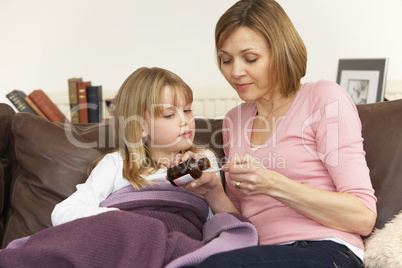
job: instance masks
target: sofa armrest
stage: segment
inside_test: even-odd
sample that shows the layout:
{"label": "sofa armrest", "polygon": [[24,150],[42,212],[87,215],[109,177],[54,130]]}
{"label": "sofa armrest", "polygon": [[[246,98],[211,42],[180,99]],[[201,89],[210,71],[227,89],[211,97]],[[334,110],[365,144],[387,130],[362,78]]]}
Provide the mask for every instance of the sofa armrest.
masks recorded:
{"label": "sofa armrest", "polygon": [[10,186],[11,178],[11,169],[14,162],[12,158],[10,147],[9,139],[12,119],[15,113],[15,111],[8,105],[0,102],[0,241],[2,241],[3,237],[6,220],[6,216],[8,205],[9,190]]}
{"label": "sofa armrest", "polygon": [[11,145],[18,163],[12,178],[9,203],[10,207],[8,211],[2,247],[6,246],[9,242],[17,238],[30,235],[43,229],[51,226],[50,215],[55,205],[73,193],[77,184],[84,182],[87,178],[87,169],[92,162],[111,149],[109,136],[109,128],[107,124],[79,124],[75,125],[58,123],[53,123],[35,115],[24,113],[17,113],[14,117],[12,123]]}

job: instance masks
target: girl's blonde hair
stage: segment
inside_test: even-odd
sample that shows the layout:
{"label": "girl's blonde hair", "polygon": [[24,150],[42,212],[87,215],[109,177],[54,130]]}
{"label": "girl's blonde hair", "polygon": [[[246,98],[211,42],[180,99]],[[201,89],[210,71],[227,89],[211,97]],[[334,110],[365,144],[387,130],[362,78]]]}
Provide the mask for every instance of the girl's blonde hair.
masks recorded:
{"label": "girl's blonde hair", "polygon": [[307,52],[304,43],[287,15],[280,5],[275,0],[241,0],[228,9],[220,18],[217,23],[215,31],[215,44],[219,69],[221,66],[221,61],[217,53],[224,43],[232,33],[242,26],[248,27],[265,38],[272,53],[269,76],[272,77],[271,86],[280,88],[283,95],[287,96],[299,88],[301,78],[306,74],[307,56]]}
{"label": "girl's blonde hair", "polygon": [[[178,76],[172,72],[164,69],[155,67],[153,68],[142,67],[133,72],[124,82],[114,99],[115,110],[112,113],[112,118],[114,125],[114,140],[115,150],[119,152],[123,159],[123,175],[134,187],[138,188],[150,183],[140,175],[148,175],[154,172],[159,168],[159,164],[151,158],[148,148],[142,140],[142,133],[146,110],[156,116],[161,115],[163,110],[160,104],[161,92],[166,86],[170,86],[174,94],[175,101],[177,100],[176,95],[183,94],[187,103],[193,102],[193,94],[191,88]],[[177,106],[177,103],[172,104]]]}

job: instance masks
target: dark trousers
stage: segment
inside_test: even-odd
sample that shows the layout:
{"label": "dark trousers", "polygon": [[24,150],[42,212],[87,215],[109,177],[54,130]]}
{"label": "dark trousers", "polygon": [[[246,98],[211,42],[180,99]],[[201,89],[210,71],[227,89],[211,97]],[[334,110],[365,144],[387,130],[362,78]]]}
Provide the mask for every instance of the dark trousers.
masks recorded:
{"label": "dark trousers", "polygon": [[332,241],[299,241],[288,245],[267,245],[250,247],[221,253],[211,256],[205,260],[197,267],[202,268],[214,268],[212,267],[223,268],[227,267],[233,268],[240,267],[255,268],[272,267],[305,268],[315,267],[319,268],[332,267],[345,268],[364,267],[362,261],[352,252],[345,246]]}

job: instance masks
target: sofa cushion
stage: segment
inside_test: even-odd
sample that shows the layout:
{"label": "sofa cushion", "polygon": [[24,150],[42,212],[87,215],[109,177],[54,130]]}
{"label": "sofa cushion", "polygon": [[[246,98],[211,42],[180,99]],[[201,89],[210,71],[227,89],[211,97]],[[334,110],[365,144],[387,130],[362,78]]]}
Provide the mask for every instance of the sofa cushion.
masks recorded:
{"label": "sofa cushion", "polygon": [[9,137],[11,125],[11,120],[15,113],[11,107],[4,103],[0,103],[0,241],[2,240],[4,231],[6,216],[5,210],[8,205],[7,203],[8,197],[9,188],[11,179],[11,170],[10,172],[11,165],[9,145]]}
{"label": "sofa cushion", "polygon": [[392,101],[360,105],[357,106],[362,125],[362,133],[364,140],[364,148],[366,152],[367,163],[370,170],[370,176],[377,199],[377,220],[375,226],[377,228],[382,228],[384,224],[393,218],[402,208],[402,167],[401,163],[402,155],[402,100]]}
{"label": "sofa cushion", "polygon": [[202,148],[209,148],[215,152],[217,156],[220,161],[220,167],[225,161],[225,157],[223,149],[222,125],[222,119],[195,118],[196,128],[195,136],[194,140],[195,146],[198,146]]}
{"label": "sofa cushion", "polygon": [[50,214],[54,206],[75,191],[75,186],[85,181],[87,177],[87,169],[90,163],[109,150],[109,141],[108,128],[106,124],[68,125],[66,129],[62,123],[52,123],[40,117],[25,113],[19,113],[14,116],[12,125],[13,139],[13,145],[18,165],[13,176],[10,197],[10,206],[2,247],[6,246],[11,240],[28,235],[51,226]]}

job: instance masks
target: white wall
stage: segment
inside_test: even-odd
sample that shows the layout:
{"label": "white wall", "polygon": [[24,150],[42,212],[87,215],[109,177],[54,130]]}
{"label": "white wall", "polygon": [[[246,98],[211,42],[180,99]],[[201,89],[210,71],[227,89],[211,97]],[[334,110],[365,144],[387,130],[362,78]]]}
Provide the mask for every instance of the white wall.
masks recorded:
{"label": "white wall", "polygon": [[305,79],[310,81],[322,78],[336,81],[336,76],[339,58],[389,58],[388,75],[388,80],[402,80],[402,0],[339,0],[335,1],[323,0],[279,0],[281,4],[287,12],[305,43],[308,50],[308,73]]}
{"label": "white wall", "polygon": [[[236,0],[48,0],[0,0],[0,102],[8,102],[4,95],[14,89],[20,89],[28,93],[35,89],[40,88],[47,92],[67,91],[67,79],[71,77],[82,77],[86,80],[91,80],[93,84],[101,84],[105,90],[117,90],[128,75],[140,66],[158,66],[170,69],[178,74],[191,86],[197,90],[207,87],[227,88],[228,96],[234,92],[229,88],[216,67],[214,51],[214,26],[219,17]],[[279,0],[291,18],[306,44],[309,53],[308,72],[304,81],[314,81],[320,79],[336,80],[338,58],[366,58],[389,57],[388,80],[402,80],[402,0],[340,0],[336,1],[322,0]]]}

